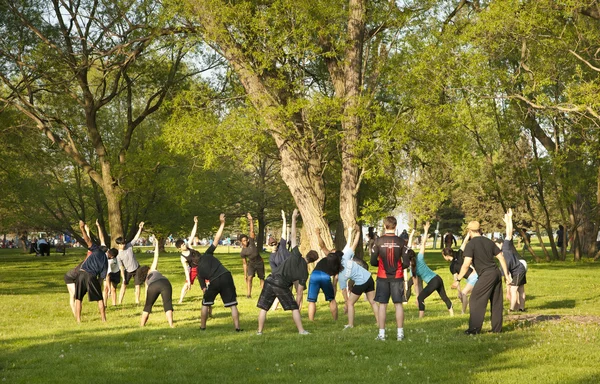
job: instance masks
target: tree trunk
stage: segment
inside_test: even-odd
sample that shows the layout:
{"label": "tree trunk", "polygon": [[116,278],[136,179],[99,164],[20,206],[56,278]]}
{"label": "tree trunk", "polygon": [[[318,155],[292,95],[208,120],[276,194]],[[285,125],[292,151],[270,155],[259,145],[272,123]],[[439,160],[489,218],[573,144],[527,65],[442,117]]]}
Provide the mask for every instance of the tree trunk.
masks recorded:
{"label": "tree trunk", "polygon": [[116,247],[115,239],[124,235],[121,218],[121,192],[117,188],[109,184],[104,186],[103,190],[107,200],[108,220],[110,228],[111,247]]}
{"label": "tree trunk", "polygon": [[526,247],[528,251],[529,251],[533,258],[536,262],[540,262],[541,260],[536,254],[531,246],[529,241],[525,230],[521,228],[518,229],[518,230],[522,237]]}
{"label": "tree trunk", "polygon": [[159,247],[159,253],[163,253],[166,252],[165,249],[165,241],[167,237],[167,236],[163,234],[160,234],[155,236],[155,241],[158,241]]}
{"label": "tree trunk", "polygon": [[265,209],[261,207],[258,211],[257,213],[258,229],[255,233],[256,237],[256,246],[260,253],[264,247],[265,239]]}
{"label": "tree trunk", "polygon": [[335,240],[334,241],[336,250],[343,250],[346,244],[346,241],[344,223],[340,220],[338,220],[336,226]]}
{"label": "tree trunk", "polygon": [[534,220],[535,226],[535,232],[541,247],[546,260],[547,261],[551,261],[550,255],[547,250],[544,244],[541,234],[539,224],[535,221]]}

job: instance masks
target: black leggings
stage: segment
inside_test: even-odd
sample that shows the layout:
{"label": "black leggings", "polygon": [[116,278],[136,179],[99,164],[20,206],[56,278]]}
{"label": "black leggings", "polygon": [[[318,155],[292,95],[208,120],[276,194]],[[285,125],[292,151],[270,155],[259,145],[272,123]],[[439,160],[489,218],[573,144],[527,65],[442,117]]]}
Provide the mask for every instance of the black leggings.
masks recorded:
{"label": "black leggings", "polygon": [[173,309],[172,300],[172,287],[170,282],[166,279],[159,279],[148,286],[146,301],[144,308],[144,312],[152,313],[151,312],[154,304],[158,298],[159,294],[162,298],[164,311],[166,312]]}
{"label": "black leggings", "polygon": [[448,309],[452,308],[452,303],[445,292],[443,280],[441,279],[439,275],[436,275],[419,294],[418,299],[419,310],[424,311],[425,309],[424,300],[428,297],[435,291],[437,291],[441,298],[445,303]]}

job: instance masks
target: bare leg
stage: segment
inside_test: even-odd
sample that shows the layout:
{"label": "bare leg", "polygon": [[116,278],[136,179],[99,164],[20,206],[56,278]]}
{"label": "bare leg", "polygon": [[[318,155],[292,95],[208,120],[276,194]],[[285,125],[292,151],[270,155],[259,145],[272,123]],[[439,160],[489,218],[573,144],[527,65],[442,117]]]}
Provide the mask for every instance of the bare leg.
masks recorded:
{"label": "bare leg", "polygon": [[519,301],[518,286],[511,286],[513,285],[509,286],[510,294],[510,310],[514,311],[518,309],[519,303]]}
{"label": "bare leg", "polygon": [[77,323],[80,323],[81,321],[81,317],[82,301],[76,299],[75,302],[75,316]]}
{"label": "bare leg", "polygon": [[207,318],[208,317],[209,307],[204,305],[203,304],[201,311],[201,329],[205,329],[206,328],[206,324]]}
{"label": "bare leg", "polygon": [[103,299],[102,299],[105,306],[105,307],[107,306],[107,302],[110,291],[110,286],[108,285],[112,284],[109,282],[107,285],[106,281],[104,281],[103,286]]}
{"label": "bare leg", "polygon": [[376,320],[376,324],[378,324],[378,303],[374,301],[375,293],[375,291],[372,291],[365,294],[366,301],[367,300],[371,306]]}
{"label": "bare leg", "polygon": [[98,301],[98,306],[102,321],[102,322],[106,322],[106,318],[104,302],[101,300]]}
{"label": "bare leg", "polygon": [[468,297],[473,288],[473,285],[469,284],[468,283],[462,291],[462,300],[461,298],[462,306],[462,314],[465,314],[469,302]]}
{"label": "bare leg", "polygon": [[140,303],[140,285],[135,285],[135,302],[138,306]]}
{"label": "bare leg", "polygon": [[180,304],[182,303],[185,296],[188,290],[188,285],[189,284],[185,283],[181,291],[180,298],[178,303]]}
{"label": "bare leg", "polygon": [[293,320],[298,329],[299,333],[303,333],[305,331],[303,327],[301,318],[300,311],[298,310],[293,310],[292,313]]}
{"label": "bare leg", "polygon": [[119,298],[119,300],[118,304],[121,305],[123,301],[125,294],[127,286],[124,282],[121,287]]}
{"label": "bare leg", "polygon": [[257,330],[260,334],[263,331],[266,319],[267,313],[267,311],[263,309],[261,309],[259,313],[258,320],[258,330]]}
{"label": "bare leg", "polygon": [[403,307],[401,303],[397,303],[399,304],[395,304],[396,318],[397,327],[399,328],[403,328],[404,318],[404,312]]}
{"label": "bare leg", "polygon": [[232,317],[235,329],[240,329],[239,324],[239,313],[237,307],[237,305],[232,305],[231,308]]}
{"label": "bare leg", "polygon": [[260,279],[260,282],[261,290],[264,289],[264,279]]}
{"label": "bare leg", "polygon": [[379,303],[378,314],[378,320],[377,318],[379,330],[380,329],[385,329],[386,314],[387,308],[387,303]]}
{"label": "bare leg", "polygon": [[271,308],[270,310],[272,311],[276,311],[278,308],[279,304],[279,300],[277,297],[274,301],[274,303]]}
{"label": "bare leg", "polygon": [[520,296],[519,308],[520,310],[524,310],[525,308],[525,302],[526,296],[525,292],[524,285],[520,285],[518,288],[519,298]]}
{"label": "bare leg", "polygon": [[75,316],[76,311],[75,310],[75,284],[73,283],[69,284],[67,284],[67,286],[69,294],[69,298],[70,306],[72,310],[73,315]]}
{"label": "bare leg", "polygon": [[329,304],[330,308],[330,311],[334,320],[337,320],[338,318],[338,308],[336,300],[331,300]]}
{"label": "bare leg", "polygon": [[246,277],[247,293],[247,298],[251,298],[252,284],[253,277],[252,276],[248,276]]}
{"label": "bare leg", "polygon": [[149,313],[145,311],[142,312],[142,313],[140,325],[142,327],[144,327],[149,317]]}
{"label": "bare leg", "polygon": [[172,329],[174,327],[173,322],[173,311],[171,310],[169,310],[165,312],[165,314],[169,325]]}
{"label": "bare leg", "polygon": [[316,312],[316,303],[312,302],[309,302],[308,305],[308,314],[309,320],[314,321],[315,314]]}
{"label": "bare leg", "polygon": [[358,300],[359,298],[360,297],[352,293],[350,293],[348,300],[348,325],[351,327],[355,326],[354,325],[355,309],[355,304]]}
{"label": "bare leg", "polygon": [[117,295],[116,297],[117,288],[116,284],[112,283],[113,284],[112,287],[110,294],[111,296],[113,306],[116,306]]}

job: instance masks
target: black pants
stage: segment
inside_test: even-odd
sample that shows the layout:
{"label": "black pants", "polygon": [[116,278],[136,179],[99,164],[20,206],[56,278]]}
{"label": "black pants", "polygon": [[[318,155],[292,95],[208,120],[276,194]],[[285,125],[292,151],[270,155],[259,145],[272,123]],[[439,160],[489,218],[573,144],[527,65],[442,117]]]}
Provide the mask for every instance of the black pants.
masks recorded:
{"label": "black pants", "polygon": [[435,291],[437,291],[449,310],[452,306],[452,302],[448,297],[445,290],[444,286],[443,281],[439,275],[436,275],[426,286],[420,293],[418,297],[418,303],[420,312],[425,310],[424,300],[428,297]]}
{"label": "black pants", "polygon": [[503,296],[501,276],[499,269],[494,269],[483,272],[475,285],[471,294],[469,303],[470,309],[469,330],[476,332],[480,332],[483,324],[488,300],[490,301],[491,310],[491,316],[492,332],[501,332],[502,328],[503,314]]}
{"label": "black pants", "polygon": [[39,244],[38,249],[42,256],[46,255],[49,256],[50,254],[50,245],[48,244]]}

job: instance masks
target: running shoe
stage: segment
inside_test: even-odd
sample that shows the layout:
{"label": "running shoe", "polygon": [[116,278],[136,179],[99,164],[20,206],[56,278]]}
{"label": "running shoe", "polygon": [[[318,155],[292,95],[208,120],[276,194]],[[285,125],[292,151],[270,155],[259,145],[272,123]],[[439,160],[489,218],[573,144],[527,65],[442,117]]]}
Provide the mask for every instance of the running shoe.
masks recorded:
{"label": "running shoe", "polygon": [[378,341],[385,341],[385,339],[386,341],[385,336],[378,335],[375,340]]}
{"label": "running shoe", "polygon": [[305,330],[301,332],[298,333],[301,335],[308,335],[311,333]]}

